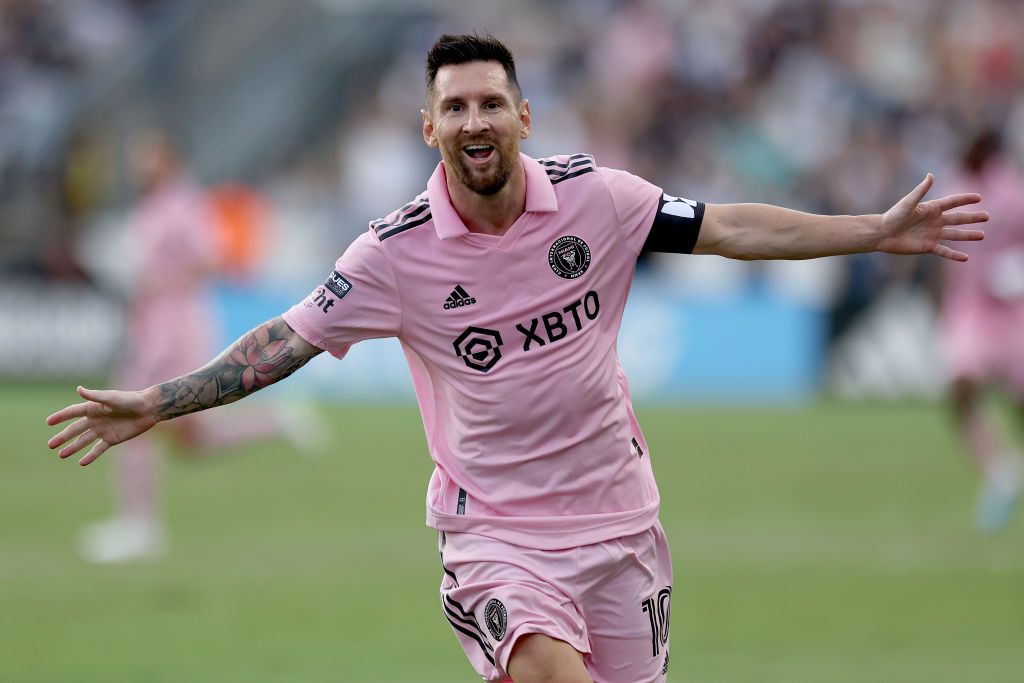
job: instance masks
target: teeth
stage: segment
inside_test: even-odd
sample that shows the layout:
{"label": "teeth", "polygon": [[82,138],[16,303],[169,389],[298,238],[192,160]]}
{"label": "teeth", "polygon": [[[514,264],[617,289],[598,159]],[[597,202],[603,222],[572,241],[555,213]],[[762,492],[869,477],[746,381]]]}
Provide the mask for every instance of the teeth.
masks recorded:
{"label": "teeth", "polygon": [[465,151],[469,152],[490,150],[492,146],[484,145],[473,145],[465,147]]}

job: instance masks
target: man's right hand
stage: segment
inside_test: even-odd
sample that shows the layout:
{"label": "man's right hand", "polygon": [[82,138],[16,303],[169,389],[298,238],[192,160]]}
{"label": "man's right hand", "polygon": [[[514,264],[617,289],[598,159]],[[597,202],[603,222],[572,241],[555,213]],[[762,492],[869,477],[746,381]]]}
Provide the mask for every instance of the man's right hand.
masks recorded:
{"label": "man's right hand", "polygon": [[323,351],[306,341],[279,316],[249,331],[208,364],[190,373],[139,392],[89,390],[78,386],[77,392],[86,402],[69,406],[48,417],[46,423],[52,426],[74,418],[78,419],[49,441],[49,448],[53,449],[75,440],[59,452],[60,458],[67,458],[96,441],[90,451],[78,461],[87,466],[112,446],[142,434],[160,421],[234,402],[262,388],[289,376]]}
{"label": "man's right hand", "polygon": [[47,424],[52,426],[74,419],[78,419],[48,441],[48,448],[53,449],[72,442],[59,451],[59,458],[67,458],[95,442],[91,449],[79,460],[79,464],[85,466],[97,459],[110,447],[128,440],[150,429],[158,422],[153,405],[144,392],[135,391],[93,390],[79,386],[76,393],[87,401],[69,406],[47,417]]}

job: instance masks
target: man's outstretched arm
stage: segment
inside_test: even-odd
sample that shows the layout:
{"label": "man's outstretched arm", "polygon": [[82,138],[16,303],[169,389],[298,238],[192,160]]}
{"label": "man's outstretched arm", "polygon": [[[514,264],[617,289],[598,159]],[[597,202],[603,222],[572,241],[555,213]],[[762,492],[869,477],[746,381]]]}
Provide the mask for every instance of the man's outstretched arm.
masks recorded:
{"label": "man's outstretched arm", "polygon": [[982,230],[960,227],[986,222],[990,216],[984,211],[959,212],[954,209],[979,202],[981,197],[974,193],[953,195],[930,201],[922,201],[933,183],[933,176],[929,173],[925,180],[884,214],[857,216],[820,216],[763,204],[739,204],[707,205],[699,237],[694,252],[744,259],[802,259],[833,255],[878,251],[899,254],[933,254],[956,261],[966,261],[968,255],[941,243],[945,241],[970,241],[984,239]]}
{"label": "man's outstretched arm", "polygon": [[78,387],[78,394],[87,401],[66,407],[46,419],[50,426],[78,418],[47,443],[52,450],[68,443],[58,454],[65,459],[94,442],[93,447],[78,461],[82,465],[90,464],[109,448],[145,432],[161,421],[236,401],[295,372],[322,351],[299,336],[280,316],[249,331],[208,364],[191,373],[141,391],[98,391]]}

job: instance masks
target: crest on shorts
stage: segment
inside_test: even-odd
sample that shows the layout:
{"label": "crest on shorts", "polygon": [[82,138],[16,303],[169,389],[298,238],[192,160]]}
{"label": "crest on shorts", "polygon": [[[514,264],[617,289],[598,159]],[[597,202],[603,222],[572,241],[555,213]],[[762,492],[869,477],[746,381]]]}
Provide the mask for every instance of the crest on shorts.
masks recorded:
{"label": "crest on shorts", "polygon": [[484,618],[488,630],[494,639],[498,641],[502,640],[507,631],[507,614],[505,606],[497,599],[491,599],[486,605],[484,612]]}
{"label": "crest on shorts", "polygon": [[565,279],[575,279],[584,274],[589,267],[591,260],[591,253],[588,245],[583,239],[569,234],[556,240],[549,249],[549,265],[555,274]]}

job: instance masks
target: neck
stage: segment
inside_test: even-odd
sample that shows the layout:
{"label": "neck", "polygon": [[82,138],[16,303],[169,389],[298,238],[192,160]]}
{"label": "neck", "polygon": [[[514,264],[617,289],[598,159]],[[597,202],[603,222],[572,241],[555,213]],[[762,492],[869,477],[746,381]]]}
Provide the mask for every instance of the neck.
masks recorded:
{"label": "neck", "polygon": [[470,232],[502,236],[525,211],[526,190],[525,171],[520,162],[504,187],[493,195],[481,195],[470,190],[453,178],[451,173],[446,175],[446,184],[454,208]]}

